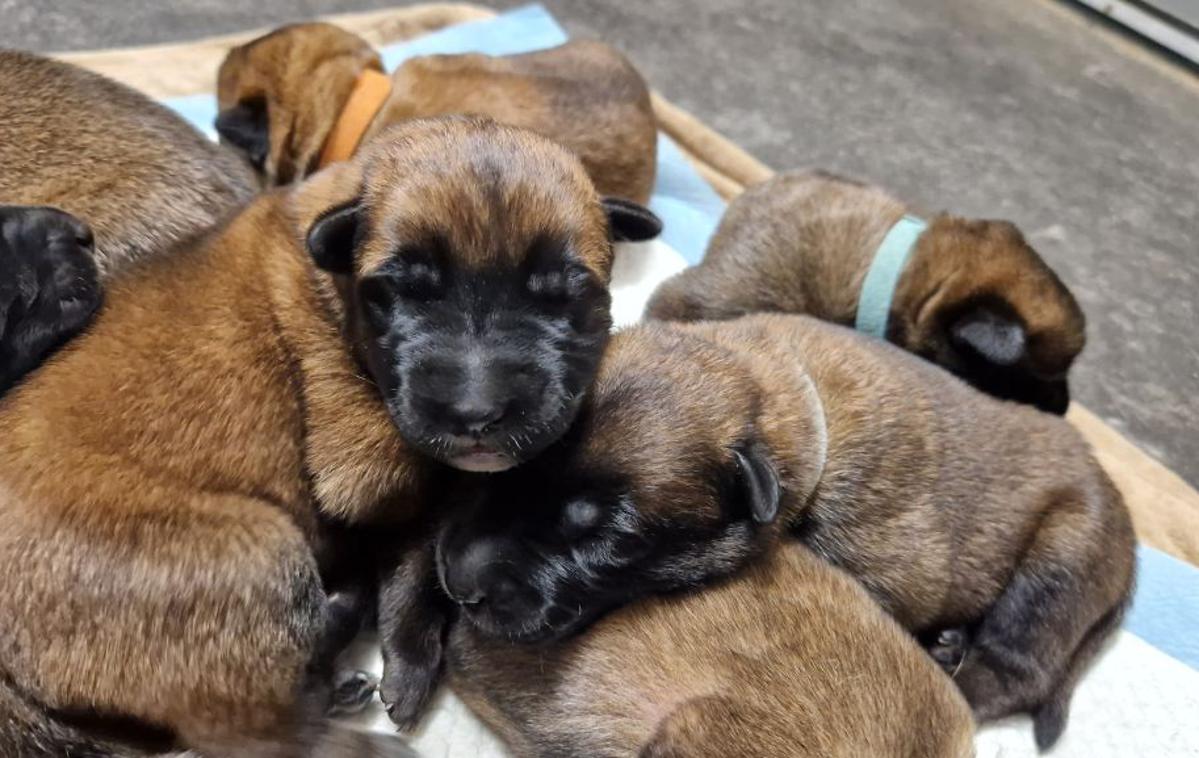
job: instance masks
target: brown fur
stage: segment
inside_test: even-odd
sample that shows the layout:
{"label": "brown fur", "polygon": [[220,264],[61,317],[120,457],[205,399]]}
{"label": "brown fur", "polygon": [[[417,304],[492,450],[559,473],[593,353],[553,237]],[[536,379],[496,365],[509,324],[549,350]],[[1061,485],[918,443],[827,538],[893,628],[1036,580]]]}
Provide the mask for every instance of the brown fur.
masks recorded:
{"label": "brown fur", "polygon": [[251,197],[258,187],[253,170],[230,149],[214,145],[171,111],[127,87],[80,68],[27,53],[0,50],[0,204],[56,206],[89,223],[95,235],[97,260],[102,276],[117,272],[129,263],[160,252],[211,227]]}
{"label": "brown fur", "polygon": [[[559,449],[496,478],[438,540],[442,584],[457,582],[464,613],[492,630],[505,618],[505,603],[586,621],[594,603],[681,588],[732,572],[774,538],[797,538],[857,579],[906,629],[923,636],[963,627],[965,659],[954,678],[982,721],[1021,711],[1033,713],[1039,744],[1051,745],[1062,728],[1074,681],[1120,621],[1132,589],[1135,539],[1124,502],[1077,432],[1063,419],[983,395],[946,373],[887,344],[808,317],[758,314],[727,322],[644,325],[615,335],[572,433]],[[600,520],[580,543],[541,531],[577,500],[596,504]],[[478,575],[502,577],[484,596],[471,598],[461,567],[490,543],[501,547],[496,563],[478,563]],[[499,633],[527,635],[538,630],[512,626]],[[521,532],[521,510],[538,514]],[[771,479],[779,484],[782,497],[772,498]],[[531,587],[529,600],[510,588]]]}
{"label": "brown fur", "polygon": [[616,612],[583,635],[547,648],[515,645],[484,638],[465,623],[453,630],[448,654],[451,684],[457,692],[522,756],[644,756],[648,758],[748,758],[754,756],[961,758],[972,755],[973,722],[967,704],[927,656],[847,575],[826,565],[802,545],[781,548],[722,585],[690,595],[646,600]]}
{"label": "brown fur", "polygon": [[[899,346],[940,364],[991,393],[1044,405],[1041,393],[1023,386],[1028,382],[1060,382],[1085,344],[1084,314],[1068,290],[1011,223],[1000,221],[972,220],[939,213],[918,242],[898,282],[891,309],[887,338]],[[862,284],[875,253],[890,227],[910,209],[880,188],[817,172],[784,173],[749,189],[731,204],[701,264],[665,282],[651,300],[646,314],[664,320],[726,319],[753,312],[780,312],[810,315],[844,325],[853,325]],[[1012,367],[979,362],[979,355],[953,336],[954,326],[982,310],[1015,323],[1022,329],[1025,350]],[[1001,382],[991,377],[1006,370],[1016,374]]]}
{"label": "brown fur", "polygon": [[[357,159],[321,173],[289,195],[277,191],[261,198],[219,230],[172,256],[156,260],[114,283],[107,307],[93,327],[0,403],[0,561],[8,568],[0,585],[0,686],[38,718],[0,716],[0,753],[28,755],[34,729],[53,723],[46,710],[89,710],[136,719],[172,731],[184,744],[215,756],[237,754],[256,738],[271,746],[312,717],[296,704],[330,610],[313,550],[325,522],[401,522],[418,512],[431,467],[404,445],[341,333],[346,308],[332,279],[315,269],[302,240],[325,210],[361,197],[368,227],[355,267],[362,274],[380,264],[394,234],[417,222],[457,240],[460,255],[492,256],[496,238],[482,233],[483,215],[514,236],[561,228],[580,257],[606,280],[611,259],[603,210],[581,167],[559,147],[530,134],[475,119],[410,122],[381,138]],[[482,182],[472,181],[468,166],[481,157],[504,170]]]}
{"label": "brown fur", "polygon": [[[537,132],[568,147],[580,158],[600,193],[644,203],[652,190],[656,160],[656,127],[646,83],[622,55],[600,42],[575,41],[542,52],[496,57],[477,54],[424,56],[409,60],[393,74],[393,91],[365,135],[364,143],[389,126],[408,119],[453,114],[480,115]],[[366,68],[381,70],[381,59],[365,40],[328,23],[289,25],[231,51],[219,71],[218,97],[222,114],[244,104],[262,104],[266,109],[269,147],[262,167],[270,183],[287,183],[310,173],[360,74]]]}

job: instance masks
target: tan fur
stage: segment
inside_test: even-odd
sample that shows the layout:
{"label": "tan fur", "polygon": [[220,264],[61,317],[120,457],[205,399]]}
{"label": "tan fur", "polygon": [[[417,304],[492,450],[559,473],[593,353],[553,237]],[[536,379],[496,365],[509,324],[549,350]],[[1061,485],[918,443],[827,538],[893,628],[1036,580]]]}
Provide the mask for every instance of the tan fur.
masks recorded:
{"label": "tan fur", "polygon": [[[664,283],[648,305],[648,316],[668,320],[726,319],[757,311],[806,314],[844,325],[853,325],[863,281],[883,237],[901,216],[914,211],[882,189],[818,172],[789,172],[752,187],[730,205],[701,264]],[[887,338],[908,350],[941,363],[946,359],[946,320],[967,304],[991,297],[1002,299],[1014,309],[1027,331],[1027,366],[1040,377],[1062,377],[1085,344],[1085,324],[1082,312],[1067,289],[1009,222],[967,219],[939,213],[921,237],[898,282],[891,309]]]}
{"label": "tan fur", "polygon": [[[607,278],[611,255],[604,215],[583,170],[564,150],[534,135],[478,120],[414,121],[384,136],[354,161],[323,172],[290,195],[277,191],[260,198],[223,228],[170,257],[155,260],[114,284],[107,306],[93,327],[0,403],[0,562],[7,566],[0,588],[0,685],[7,681],[40,707],[120,714],[169,728],[187,744],[220,755],[246,737],[272,738],[294,726],[295,700],[323,623],[326,602],[313,552],[321,520],[400,523],[417,513],[429,467],[400,441],[374,385],[365,378],[342,334],[342,305],[328,276],[316,271],[303,244],[308,229],[323,211],[361,196],[371,228],[359,266],[367,271],[398,229],[417,222],[445,235],[477,233],[476,213],[506,235],[534,234],[559,226],[585,261]],[[498,237],[483,248],[461,247],[486,259]],[[528,239],[513,237],[512,245],[527,249]]]}
{"label": "tan fur", "polygon": [[[969,626],[975,639],[957,679],[982,720],[1043,707],[1064,710],[1076,677],[1120,620],[1133,584],[1134,538],[1126,506],[1082,439],[1063,419],[983,395],[946,373],[884,343],[808,317],[757,315],[726,322],[645,325],[615,335],[576,431],[572,465],[619,479],[646,523],[711,525],[729,518],[712,471],[736,471],[732,450],[748,442],[763,442],[783,488],[780,517],[768,528],[784,539],[797,537],[860,580],[879,602],[913,633]],[[705,557],[715,557],[720,543],[709,543]]]}
{"label": "tan fur", "polygon": [[721,585],[688,596],[646,600],[616,612],[580,637],[549,647],[514,646],[484,638],[464,623],[452,632],[449,654],[452,686],[522,756],[559,755],[738,758],[756,756],[963,758],[972,755],[973,722],[967,704],[922,650],[847,575],[825,564],[801,545],[782,548]]}
{"label": "tan fur", "polygon": [[15,205],[51,205],[67,211],[87,222],[95,233],[97,258],[101,274],[115,273],[131,262],[162,251],[209,228],[252,196],[258,183],[250,167],[229,149],[214,145],[165,107],[120,84],[71,65],[20,52],[0,50],[0,203]]}
{"label": "tan fur", "polygon": [[[364,143],[387,127],[408,119],[453,114],[475,114],[533,130],[568,147],[580,158],[600,193],[644,203],[650,198],[656,163],[656,127],[646,84],[629,62],[613,49],[599,42],[575,41],[548,50],[519,55],[493,57],[479,54],[423,56],[409,60],[393,74],[393,92],[364,136]],[[270,182],[285,183],[311,173],[324,143],[345,104],[362,69],[382,69],[379,57],[363,39],[327,23],[290,25],[233,50],[220,69],[218,94],[221,111],[250,100],[265,98],[269,114],[270,151],[264,169]]]}

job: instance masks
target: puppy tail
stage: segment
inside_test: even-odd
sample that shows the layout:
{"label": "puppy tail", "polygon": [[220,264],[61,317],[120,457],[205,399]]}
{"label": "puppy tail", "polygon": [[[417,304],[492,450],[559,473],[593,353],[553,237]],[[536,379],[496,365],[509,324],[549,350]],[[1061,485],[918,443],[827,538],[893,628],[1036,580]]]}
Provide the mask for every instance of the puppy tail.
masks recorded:
{"label": "puppy tail", "polygon": [[1069,713],[1069,704],[1078,681],[1112,634],[1121,624],[1129,603],[1126,599],[1097,620],[1088,631],[1075,651],[1065,674],[1045,700],[1032,711],[1034,738],[1039,751],[1046,752],[1054,746],[1065,729]]}

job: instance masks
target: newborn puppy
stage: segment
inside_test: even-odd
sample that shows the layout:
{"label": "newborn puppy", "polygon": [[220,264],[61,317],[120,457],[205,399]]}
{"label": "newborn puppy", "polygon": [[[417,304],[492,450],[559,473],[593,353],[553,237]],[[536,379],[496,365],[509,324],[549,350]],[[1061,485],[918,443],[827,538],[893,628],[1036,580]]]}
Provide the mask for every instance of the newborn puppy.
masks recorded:
{"label": "newborn puppy", "polygon": [[257,182],[252,169],[231,150],[212,144],[171,111],[126,87],[75,66],[25,53],[0,50],[0,263],[0,395],[88,323],[101,300],[101,283],[136,261],[169,251],[174,245],[212,226],[254,194]]}
{"label": "newborn puppy", "polygon": [[881,189],[822,173],[784,173],[747,190],[729,206],[703,261],[662,284],[646,308],[648,317],[665,320],[727,319],[758,311],[806,314],[863,330],[941,365],[987,393],[1063,415],[1069,403],[1066,373],[1086,342],[1084,315],[1070,292],[1013,225],[1003,221],[972,220],[941,214],[926,222],[904,217],[912,210]]}
{"label": "newborn puppy", "polygon": [[[418,514],[446,470],[418,453],[437,438],[436,455],[466,466],[493,431],[468,429],[466,448],[453,441],[464,413],[496,402],[505,414],[486,422],[513,438],[513,461],[544,444],[546,431],[568,425],[607,336],[605,285],[611,260],[608,215],[580,164],[562,148],[536,135],[483,120],[457,118],[407,123],[378,140],[358,158],[317,175],[291,193],[268,193],[213,233],[119,278],[95,324],[0,404],[0,640],[0,755],[118,755],[76,717],[114,718],[154,727],[178,746],[208,756],[397,755],[400,745],[379,736],[347,735],[320,716],[329,703],[327,664],[345,630],[343,601],[316,553],[334,526],[402,523]],[[435,383],[452,409],[430,410]],[[413,418],[397,431],[388,412]],[[531,406],[523,393],[527,385],[540,393]],[[525,386],[496,385],[515,375]]]}
{"label": "newborn puppy", "polygon": [[729,322],[638,327],[614,337],[592,393],[570,434],[536,460],[477,487],[441,532],[436,545],[441,582],[467,619],[492,636],[529,641],[562,638],[602,613],[645,594],[690,589],[731,573],[776,539],[798,539],[857,579],[905,628],[938,641],[933,654],[947,664],[980,721],[1028,710],[1034,718],[1038,743],[1045,748],[1058,738],[1076,678],[1121,619],[1133,585],[1134,536],[1123,501],[1078,434],[1063,419],[981,395],[952,376],[891,346],[810,318],[761,314]]}
{"label": "newborn puppy", "polygon": [[643,203],[650,197],[656,165],[656,124],[646,83],[622,54],[599,42],[575,41],[548,50],[498,57],[477,54],[424,56],[408,60],[388,80],[378,54],[358,36],[325,22],[286,26],[231,51],[220,69],[218,83],[220,113],[216,126],[223,138],[246,153],[271,184],[283,184],[304,177],[321,165],[348,157],[356,147],[390,125],[413,118],[457,114],[481,115],[537,132],[569,148],[580,158],[600,193]]}
{"label": "newborn puppy", "polygon": [[583,635],[549,646],[528,646],[492,639],[468,623],[454,625],[448,646],[448,669],[454,690],[521,756],[643,756],[647,758],[746,758],[753,756],[829,758],[966,758],[973,754],[973,723],[968,706],[943,673],[851,578],[798,545],[775,550],[725,583],[694,594],[645,600],[610,615]]}

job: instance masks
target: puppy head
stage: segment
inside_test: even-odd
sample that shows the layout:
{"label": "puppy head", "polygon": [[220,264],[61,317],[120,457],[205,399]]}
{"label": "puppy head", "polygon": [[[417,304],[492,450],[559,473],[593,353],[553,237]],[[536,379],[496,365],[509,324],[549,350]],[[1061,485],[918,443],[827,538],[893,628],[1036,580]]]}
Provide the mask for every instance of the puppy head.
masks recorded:
{"label": "puppy head", "polygon": [[334,126],[361,73],[367,68],[382,71],[381,59],[368,43],[351,33],[327,23],[309,23],[286,26],[232,50],[221,65],[218,76],[219,114],[215,125],[222,141],[239,149],[266,178],[269,185],[283,185],[302,178],[314,171],[326,138]]}
{"label": "puppy head", "polygon": [[783,497],[774,464],[755,436],[756,387],[720,349],[660,326],[644,326],[614,336],[593,392],[567,436],[530,463],[486,480],[463,483],[436,544],[439,576],[446,593],[461,605],[464,615],[487,634],[525,641],[557,639],[579,629],[605,611],[646,594],[689,588],[732,572],[760,551]]}
{"label": "puppy head", "polygon": [[1085,321],[1081,308],[1055,273],[1027,243],[1017,227],[1005,221],[969,220],[941,215],[929,227],[896,292],[896,307],[901,316],[893,322],[892,340],[941,365],[992,395],[1031,404],[1050,412],[1064,414],[1069,402],[1066,374],[1085,343]]}
{"label": "puppy head", "polygon": [[333,275],[341,295],[348,334],[378,386],[403,438],[421,451],[455,467],[477,471],[499,471],[534,456],[565,432],[592,380],[611,325],[607,287],[612,263],[612,238],[641,235],[648,212],[638,206],[601,201],[577,159],[561,147],[530,132],[479,119],[454,117],[408,122],[381,135],[346,168],[323,172],[306,184],[320,184],[360,172],[357,189],[328,206],[307,229],[306,244],[317,266]]}

